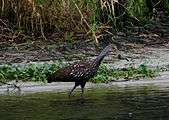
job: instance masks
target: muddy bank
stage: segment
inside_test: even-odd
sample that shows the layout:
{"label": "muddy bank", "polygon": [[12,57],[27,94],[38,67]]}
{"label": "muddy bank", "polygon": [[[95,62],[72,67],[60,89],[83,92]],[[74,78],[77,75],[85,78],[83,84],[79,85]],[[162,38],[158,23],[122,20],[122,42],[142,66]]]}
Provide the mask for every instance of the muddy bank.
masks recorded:
{"label": "muddy bank", "polygon": [[[169,69],[169,44],[164,45],[166,46],[156,47],[147,47],[136,49],[132,51],[120,51],[118,52],[129,59],[129,61],[123,60],[118,60],[114,54],[115,53],[110,53],[110,55],[106,57],[104,61],[102,62],[109,63],[110,67],[117,68],[125,68],[131,66],[138,66],[141,64],[145,64],[150,67],[153,68],[159,67],[163,68],[167,70]],[[39,82],[18,82],[17,84],[21,89],[20,93],[16,91],[18,90],[17,89],[13,89],[13,87],[5,85],[1,86],[0,87],[0,94],[22,94],[40,92],[48,92],[46,91],[60,92],[67,91],[73,87],[74,83],[67,83],[59,82],[48,84],[43,83]],[[140,80],[134,80],[117,82],[111,82],[107,84],[101,84],[87,83],[86,88],[91,88],[106,87],[104,88],[116,86],[122,87],[133,86],[147,86],[151,85],[159,87],[161,89],[167,89],[169,86],[169,72],[164,72],[159,74],[161,75],[156,77],[156,78]],[[22,62],[19,64],[27,64],[27,62]],[[43,62],[46,62],[50,62],[48,61],[43,61]],[[38,63],[41,62],[41,61],[38,61]]]}
{"label": "muddy bank", "polygon": [[[11,86],[7,85],[0,86],[0,94],[18,95],[31,93],[44,92],[56,92],[54,93],[61,92],[66,92],[71,89],[74,85],[74,83],[72,82],[57,82],[51,83],[33,82],[18,82],[16,85],[20,86],[20,91],[17,90],[19,89],[15,89]],[[104,88],[118,87],[122,88],[131,87],[129,86],[133,87],[148,86],[160,89],[165,90],[169,88],[169,72],[162,72],[161,75],[155,78],[151,78],[139,80],[130,80],[128,81],[124,80],[120,80],[107,83],[101,83],[97,84],[88,82],[86,85],[86,91],[87,93],[87,89]],[[79,90],[80,90],[80,88],[76,89]]]}

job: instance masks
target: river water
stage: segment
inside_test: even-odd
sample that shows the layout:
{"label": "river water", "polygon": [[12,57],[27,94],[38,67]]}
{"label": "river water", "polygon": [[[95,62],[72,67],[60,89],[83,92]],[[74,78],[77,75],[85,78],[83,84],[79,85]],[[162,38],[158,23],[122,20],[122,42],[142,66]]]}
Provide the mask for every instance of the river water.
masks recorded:
{"label": "river water", "polygon": [[51,93],[47,92],[30,94],[17,96],[15,95],[0,95],[0,120],[169,120],[169,90],[161,90],[156,87],[152,86],[143,86],[141,87],[130,87],[118,88],[120,87],[106,88],[90,89],[86,90],[84,98],[80,98],[80,91],[76,91],[74,96],[69,99],[66,92],[55,93],[51,92]]}

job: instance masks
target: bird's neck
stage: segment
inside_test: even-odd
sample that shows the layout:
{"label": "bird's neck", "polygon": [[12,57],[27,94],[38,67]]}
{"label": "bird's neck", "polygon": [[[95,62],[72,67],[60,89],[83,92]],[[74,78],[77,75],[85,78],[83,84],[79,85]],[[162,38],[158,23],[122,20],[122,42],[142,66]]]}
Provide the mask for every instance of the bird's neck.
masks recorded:
{"label": "bird's neck", "polygon": [[96,59],[94,59],[93,63],[93,67],[100,67],[98,66],[102,63],[101,62],[103,59],[108,53],[110,48],[110,46],[107,46],[107,47],[103,49],[101,53],[98,55]]}
{"label": "bird's neck", "polygon": [[99,65],[100,65],[102,61],[105,56],[106,55],[102,56],[98,56],[98,57],[94,59],[93,63],[93,67],[99,67]]}

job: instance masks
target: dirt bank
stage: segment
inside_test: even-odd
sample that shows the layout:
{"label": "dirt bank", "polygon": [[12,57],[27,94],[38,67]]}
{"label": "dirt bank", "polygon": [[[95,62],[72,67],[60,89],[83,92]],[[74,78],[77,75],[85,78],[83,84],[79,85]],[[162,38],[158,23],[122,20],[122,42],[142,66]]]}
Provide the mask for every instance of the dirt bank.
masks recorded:
{"label": "dirt bank", "polygon": [[[66,91],[66,92],[72,88],[74,84],[75,83],[69,82],[61,82],[49,83],[35,82],[18,82],[17,85],[20,86],[20,91],[17,90],[19,89],[13,89],[13,87],[12,86],[8,86],[6,85],[0,86],[0,94],[18,95],[31,93],[44,92],[62,92]],[[169,88],[169,72],[162,72],[161,75],[155,78],[149,79],[135,80],[116,82],[117,81],[112,82],[105,84],[107,83],[101,83],[97,84],[88,82],[86,85],[86,88],[88,89],[103,88],[120,87],[120,88],[133,87],[148,86],[153,87],[159,89],[165,90]],[[87,90],[85,91],[87,92]]]}

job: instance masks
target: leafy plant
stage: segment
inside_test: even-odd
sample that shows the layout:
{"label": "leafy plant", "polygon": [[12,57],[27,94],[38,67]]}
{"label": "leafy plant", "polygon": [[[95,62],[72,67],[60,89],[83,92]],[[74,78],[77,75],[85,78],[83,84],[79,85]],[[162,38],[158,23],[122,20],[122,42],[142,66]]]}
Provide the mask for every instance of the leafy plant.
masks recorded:
{"label": "leafy plant", "polygon": [[17,80],[30,81],[28,80],[37,81],[46,81],[47,76],[55,71],[59,68],[59,65],[57,64],[50,64],[44,63],[46,64],[41,64],[31,63],[33,64],[23,65],[1,65],[0,68],[0,79],[3,80]]}
{"label": "leafy plant", "polygon": [[[47,77],[54,72],[60,68],[63,63],[51,63],[53,64],[45,63],[30,63],[32,64],[20,65],[1,65],[0,68],[0,80],[5,81],[15,80],[30,81],[41,81],[46,82]],[[149,67],[143,64],[138,67],[140,68],[136,68],[130,67],[126,69],[112,69],[106,64],[101,64],[101,65],[96,76],[95,77],[91,79],[91,82],[101,83],[110,81],[113,79],[125,78],[126,79],[134,79],[144,77],[152,77],[156,75],[156,71],[148,68]]]}
{"label": "leafy plant", "polygon": [[114,79],[119,79],[121,78],[130,80],[128,79],[136,79],[148,77],[148,78],[156,76],[156,72],[157,74],[158,70],[149,69],[147,65],[141,64],[138,68],[128,67],[130,68],[118,69],[114,69],[108,68],[110,67],[104,64],[103,63],[99,69],[97,76],[90,80],[93,82],[96,82],[97,83],[110,81]]}

